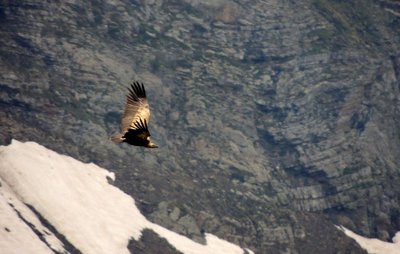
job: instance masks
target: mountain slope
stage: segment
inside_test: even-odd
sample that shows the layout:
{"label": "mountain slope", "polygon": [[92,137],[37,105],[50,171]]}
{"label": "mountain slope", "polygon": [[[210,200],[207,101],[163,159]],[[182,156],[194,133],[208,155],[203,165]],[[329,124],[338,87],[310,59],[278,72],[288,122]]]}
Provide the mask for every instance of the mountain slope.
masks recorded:
{"label": "mountain slope", "polygon": [[[1,208],[8,213],[2,215],[1,225],[5,230],[1,233],[7,236],[1,240],[0,249],[2,253],[54,253],[64,253],[68,251],[74,253],[128,253],[128,240],[140,239],[143,229],[152,230],[171,243],[181,253],[245,253],[239,247],[206,233],[206,245],[199,244],[187,238],[147,221],[135,206],[133,199],[107,182],[115,179],[113,174],[93,164],[85,164],[75,160],[71,157],[60,155],[37,144],[32,142],[23,143],[13,140],[11,145],[0,147]],[[66,239],[70,242],[68,247],[65,243]],[[246,253],[253,253],[249,249]],[[44,218],[46,223],[42,225]]]}
{"label": "mountain slope", "polygon": [[[36,141],[54,150],[113,170],[117,176],[115,184],[138,201],[138,207],[148,219],[203,243],[202,231],[206,231],[261,253],[301,253],[305,249],[314,249],[318,253],[336,253],[340,251],[363,252],[333,225],[340,224],[362,235],[389,241],[400,228],[399,153],[400,149],[399,79],[400,67],[399,9],[395,1],[366,0],[336,1],[317,0],[301,1],[162,1],[93,0],[84,2],[70,1],[61,3],[34,1],[3,3],[0,8],[0,99],[1,143],[6,144],[11,138]],[[145,82],[152,111],[151,132],[160,149],[151,151],[112,144],[106,139],[118,129],[127,85],[135,78]]]}

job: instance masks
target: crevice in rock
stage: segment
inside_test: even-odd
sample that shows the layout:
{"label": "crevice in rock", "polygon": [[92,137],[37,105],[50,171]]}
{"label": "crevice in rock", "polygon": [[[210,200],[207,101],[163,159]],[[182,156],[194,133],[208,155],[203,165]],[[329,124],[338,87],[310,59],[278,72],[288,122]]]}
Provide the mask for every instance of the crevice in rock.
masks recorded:
{"label": "crevice in rock", "polygon": [[[82,254],[82,252],[78,249],[71,243],[68,241],[64,235],[57,231],[57,229],[44,218],[34,207],[28,204],[25,204],[37,217],[42,224],[44,226],[50,231],[62,242],[65,249],[66,250],[71,254]],[[52,249],[54,252],[58,253],[60,253],[56,251]],[[40,231],[39,234],[41,234]]]}
{"label": "crevice in rock", "polygon": [[18,217],[32,230],[45,245],[55,253],[58,254],[63,254],[54,249],[52,247],[47,241],[42,232],[39,231],[33,224],[23,217],[23,215],[17,210],[13,204],[9,203],[10,207],[14,210]]}

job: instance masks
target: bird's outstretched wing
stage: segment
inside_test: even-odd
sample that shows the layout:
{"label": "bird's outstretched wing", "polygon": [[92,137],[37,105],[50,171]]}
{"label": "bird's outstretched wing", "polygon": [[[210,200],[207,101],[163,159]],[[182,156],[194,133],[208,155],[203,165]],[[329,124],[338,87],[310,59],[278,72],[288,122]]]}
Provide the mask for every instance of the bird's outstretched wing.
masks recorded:
{"label": "bird's outstretched wing", "polygon": [[141,118],[133,124],[133,126],[128,129],[124,136],[124,138],[128,139],[129,140],[135,140],[136,143],[140,143],[142,142],[146,143],[150,134],[148,128],[147,121],[144,119],[143,121]]}
{"label": "bird's outstretched wing", "polygon": [[129,92],[127,96],[126,104],[124,114],[122,119],[121,128],[121,132],[124,133],[128,131],[131,128],[135,129],[135,125],[141,118],[147,126],[147,122],[149,122],[150,118],[150,112],[149,105],[147,101],[146,94],[143,83],[135,82],[131,84],[130,88],[128,88]]}

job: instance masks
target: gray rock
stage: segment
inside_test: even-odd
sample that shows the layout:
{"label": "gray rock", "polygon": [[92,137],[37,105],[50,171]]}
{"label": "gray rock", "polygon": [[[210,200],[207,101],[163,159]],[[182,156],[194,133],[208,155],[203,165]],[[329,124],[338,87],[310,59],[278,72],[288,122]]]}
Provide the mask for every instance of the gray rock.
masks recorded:
{"label": "gray rock", "polygon": [[[86,162],[94,162],[116,173],[115,185],[134,197],[143,213],[153,221],[200,241],[204,232],[209,232],[261,253],[316,253],[342,252],[363,253],[358,247],[332,226],[338,222],[362,235],[387,240],[400,228],[399,178],[400,138],[399,90],[400,64],[398,8],[389,1],[248,1],[244,2],[214,1],[141,2],[116,0],[60,3],[37,2],[5,4],[0,7],[0,92],[0,141],[4,144],[12,138],[36,141],[52,149]],[[150,130],[160,149],[152,151],[109,142],[108,137],[119,129],[119,120],[123,112],[125,88],[135,78],[146,84],[152,115]],[[333,240],[319,237],[328,234],[335,235]]]}

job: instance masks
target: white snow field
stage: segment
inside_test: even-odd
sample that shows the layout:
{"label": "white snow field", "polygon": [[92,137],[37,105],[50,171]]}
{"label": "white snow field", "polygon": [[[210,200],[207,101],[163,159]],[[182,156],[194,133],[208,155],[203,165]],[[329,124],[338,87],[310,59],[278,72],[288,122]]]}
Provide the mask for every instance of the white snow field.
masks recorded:
{"label": "white snow field", "polygon": [[378,239],[372,238],[374,239],[364,237],[357,234],[346,228],[342,226],[338,226],[336,227],[343,231],[346,235],[352,238],[364,249],[370,254],[400,254],[400,232],[397,232],[393,238],[392,239],[393,243],[386,242]]}
{"label": "white snow field", "polygon": [[[114,174],[91,163],[85,164],[70,157],[59,154],[33,142],[24,143],[14,140],[7,146],[0,146],[0,253],[32,253],[39,254],[44,253],[65,252],[65,248],[60,240],[39,220],[32,207],[75,247],[85,254],[115,253],[120,254],[129,253],[127,246],[131,238],[138,240],[143,229],[150,228],[164,238],[179,251],[190,254],[199,254],[244,253],[244,249],[210,234],[206,234],[207,245],[199,244],[187,238],[148,221],[139,211],[131,197],[107,182],[107,177],[114,178]],[[250,250],[245,249],[249,253],[254,253]]]}

